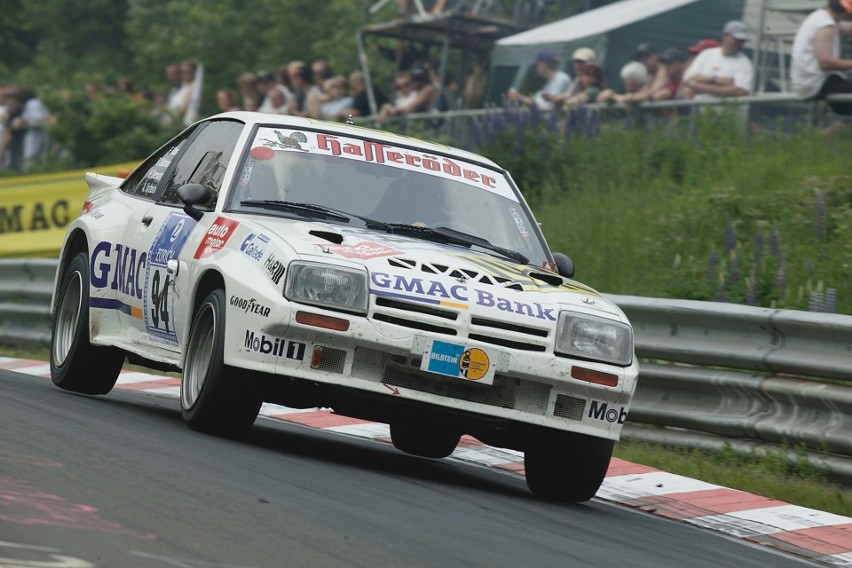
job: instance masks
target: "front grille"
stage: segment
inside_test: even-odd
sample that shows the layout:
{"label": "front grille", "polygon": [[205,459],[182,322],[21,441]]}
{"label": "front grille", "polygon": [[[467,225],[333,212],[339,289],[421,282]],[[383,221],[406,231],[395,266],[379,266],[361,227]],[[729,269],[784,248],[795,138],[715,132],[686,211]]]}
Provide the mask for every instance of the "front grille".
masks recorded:
{"label": "front grille", "polygon": [[554,416],[566,418],[571,420],[582,421],[585,409],[586,401],[582,399],[560,394],[561,395],[557,395],[554,411]]}
{"label": "front grille", "polygon": [[453,311],[433,307],[422,304],[397,300],[380,296],[376,298],[376,305],[403,311],[426,314],[454,321],[458,318],[458,313]]}
{"label": "front grille", "polygon": [[319,363],[314,369],[338,374],[343,373],[346,359],[346,352],[347,351],[333,348],[320,346],[316,348],[322,349]]}
{"label": "front grille", "polygon": [[419,330],[428,331],[440,334],[456,336],[458,331],[452,328],[435,325],[421,321],[402,318],[380,313],[373,315],[374,320],[387,322],[392,324]]}
{"label": "front grille", "polygon": [[486,319],[479,317],[473,317],[471,321],[472,326],[488,327],[529,335],[539,337],[547,337],[549,333],[549,330],[524,326],[504,321]]}
{"label": "front grille", "polygon": [[531,344],[527,342],[495,337],[487,336],[476,334],[470,334],[468,338],[475,340],[520,350],[544,352],[546,350],[546,346],[542,345]]}

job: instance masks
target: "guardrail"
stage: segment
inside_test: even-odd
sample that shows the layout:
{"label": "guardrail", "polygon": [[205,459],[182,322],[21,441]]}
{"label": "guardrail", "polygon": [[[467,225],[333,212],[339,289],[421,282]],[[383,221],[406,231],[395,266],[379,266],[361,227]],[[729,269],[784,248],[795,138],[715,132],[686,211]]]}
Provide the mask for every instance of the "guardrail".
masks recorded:
{"label": "guardrail", "polygon": [[[611,295],[634,325],[636,354],[641,358],[639,383],[624,434],[642,440],[692,448],[721,449],[727,445],[740,450],[760,452],[785,452],[794,461],[805,455],[811,463],[845,480],[852,478],[852,316],[761,308],[733,304]],[[49,306],[57,260],[0,260],[0,343],[43,348],[49,344],[50,324]]]}

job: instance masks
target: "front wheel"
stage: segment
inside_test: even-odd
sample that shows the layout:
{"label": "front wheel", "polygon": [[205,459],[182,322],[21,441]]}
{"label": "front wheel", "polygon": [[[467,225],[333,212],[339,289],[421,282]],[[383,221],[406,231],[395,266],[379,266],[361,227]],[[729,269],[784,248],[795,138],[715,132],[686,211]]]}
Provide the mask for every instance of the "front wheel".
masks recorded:
{"label": "front wheel", "polygon": [[114,387],[124,362],[124,352],[114,347],[93,346],[90,342],[89,315],[89,267],[87,253],[81,252],[72,258],[61,277],[51,335],[50,360],[51,377],[54,384],[65,390],[86,394],[96,395],[107,394]]}
{"label": "front wheel", "polygon": [[584,435],[565,432],[556,432],[542,437],[531,444],[525,451],[525,474],[528,487],[534,494],[549,500],[568,502],[583,502],[592,499],[604,480],[612,456],[614,441]]}
{"label": "front wheel", "polygon": [[218,435],[236,435],[250,428],[256,419],[262,403],[251,384],[247,379],[247,373],[224,365],[223,358],[225,327],[225,296],[223,290],[219,289],[210,293],[203,301],[197,310],[191,327],[182,377],[180,398],[182,415],[187,425],[192,429]]}
{"label": "front wheel", "polygon": [[423,457],[439,459],[449,456],[456,448],[460,439],[460,434],[433,428],[426,428],[414,425],[395,423],[391,423],[390,428],[392,443],[398,449],[409,454]]}

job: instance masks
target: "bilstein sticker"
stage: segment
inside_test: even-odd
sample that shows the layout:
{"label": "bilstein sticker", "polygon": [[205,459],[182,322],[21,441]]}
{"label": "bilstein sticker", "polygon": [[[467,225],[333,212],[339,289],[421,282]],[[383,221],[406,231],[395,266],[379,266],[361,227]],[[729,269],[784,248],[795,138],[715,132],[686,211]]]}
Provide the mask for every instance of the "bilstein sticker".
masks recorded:
{"label": "bilstein sticker", "polygon": [[488,354],[480,348],[467,348],[463,345],[436,340],[433,340],[423,357],[421,364],[421,370],[462,379],[479,382],[486,384],[493,384],[494,372]]}

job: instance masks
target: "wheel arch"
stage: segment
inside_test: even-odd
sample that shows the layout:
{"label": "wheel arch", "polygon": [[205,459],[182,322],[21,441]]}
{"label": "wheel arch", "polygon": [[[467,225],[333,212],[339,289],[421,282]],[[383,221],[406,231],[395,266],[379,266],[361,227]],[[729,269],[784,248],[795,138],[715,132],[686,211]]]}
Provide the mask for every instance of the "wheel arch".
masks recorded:
{"label": "wheel arch", "polygon": [[89,254],[88,243],[88,238],[84,230],[78,227],[72,230],[67,238],[58,264],[54,282],[54,292],[51,301],[50,310],[51,314],[55,314],[57,295],[62,279],[65,270],[72,259],[81,252],[86,253],[88,259]]}

